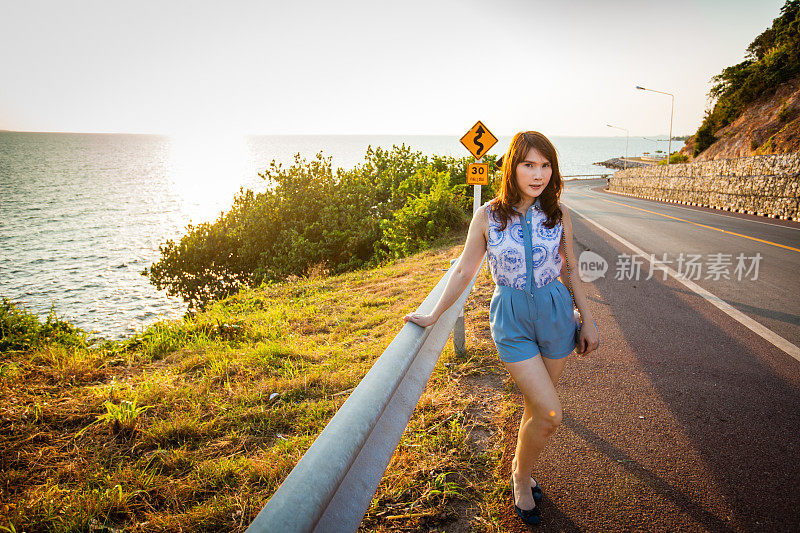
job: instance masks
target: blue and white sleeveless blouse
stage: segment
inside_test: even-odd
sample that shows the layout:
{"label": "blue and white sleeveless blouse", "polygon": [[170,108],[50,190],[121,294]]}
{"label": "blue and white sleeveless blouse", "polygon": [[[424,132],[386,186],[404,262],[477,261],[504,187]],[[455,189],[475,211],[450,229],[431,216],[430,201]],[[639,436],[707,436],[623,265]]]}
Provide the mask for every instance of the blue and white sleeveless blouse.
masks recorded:
{"label": "blue and white sleeveless blouse", "polygon": [[[494,282],[498,285],[508,286],[529,292],[533,286],[539,288],[554,280],[561,274],[562,260],[558,251],[562,232],[561,221],[551,229],[544,226],[548,215],[541,209],[539,198],[524,216],[525,223],[522,216],[518,215],[509,220],[505,229],[500,231],[501,223],[495,216],[493,206],[487,202],[486,206],[489,222],[489,228],[487,248],[487,259]],[[526,255],[529,259],[528,263],[532,264],[532,276],[527,272]]]}

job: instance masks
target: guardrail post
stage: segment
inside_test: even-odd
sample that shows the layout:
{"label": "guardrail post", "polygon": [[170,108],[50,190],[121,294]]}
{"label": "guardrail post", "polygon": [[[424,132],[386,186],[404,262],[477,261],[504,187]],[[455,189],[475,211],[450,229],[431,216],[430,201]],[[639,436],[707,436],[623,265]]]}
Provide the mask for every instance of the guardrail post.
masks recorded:
{"label": "guardrail post", "polygon": [[[455,322],[453,330],[453,344],[455,352],[459,355],[462,356],[466,354],[465,336],[465,317],[462,308]],[[451,267],[459,259],[451,259],[450,261]]]}
{"label": "guardrail post", "polygon": [[457,317],[454,327],[453,336],[454,349],[458,355],[462,356],[466,354],[465,337],[465,318],[463,312]]}

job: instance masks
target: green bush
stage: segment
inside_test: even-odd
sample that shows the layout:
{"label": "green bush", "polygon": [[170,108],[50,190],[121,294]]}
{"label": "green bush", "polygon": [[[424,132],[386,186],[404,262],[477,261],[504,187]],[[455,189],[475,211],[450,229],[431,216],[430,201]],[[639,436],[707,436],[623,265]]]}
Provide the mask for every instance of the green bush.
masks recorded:
{"label": "green bush", "polygon": [[710,146],[716,141],[714,122],[708,119],[710,112],[706,112],[706,117],[694,137],[694,141],[693,156],[696,156]]}
{"label": "green bush", "polygon": [[[230,209],[214,222],[188,226],[186,235],[177,242],[170,240],[160,247],[161,259],[142,272],[155,286],[187,301],[191,309],[203,309],[207,303],[233,294],[243,287],[282,280],[292,275],[304,276],[313,271],[342,272],[372,265],[405,250],[416,249],[435,232],[420,232],[417,222],[411,220],[411,213],[433,213],[432,201],[446,202],[439,211],[448,216],[440,223],[444,232],[460,217],[449,216],[452,205],[466,213],[471,212],[472,194],[466,194],[465,171],[469,159],[435,156],[429,158],[403,145],[389,150],[368,147],[363,163],[350,170],[332,169],[331,158],[319,154],[309,162],[298,154],[291,166],[286,167],[273,161],[261,176],[271,184],[269,190],[263,193],[241,190]],[[400,220],[414,227],[405,231],[399,229]],[[495,193],[492,186],[484,188],[486,199]],[[385,227],[396,233],[384,239]],[[403,214],[396,218],[395,213],[403,209]]]}
{"label": "green bush", "polygon": [[797,108],[789,107],[785,102],[778,114],[778,118],[781,123],[786,123],[790,122],[794,119],[797,114]]}
{"label": "green bush", "polygon": [[436,173],[428,166],[417,173],[416,177],[428,183],[432,182],[436,184],[426,193],[413,197],[401,208],[393,213],[390,219],[381,221],[381,229],[383,234],[382,243],[387,248],[391,257],[401,257],[415,253],[425,248],[427,244],[444,234],[451,228],[463,225],[467,220],[461,205],[463,196],[448,185],[449,177],[445,172]]}
{"label": "green bush", "polygon": [[28,351],[49,344],[55,344],[64,346],[85,348],[91,343],[86,332],[72,325],[62,318],[56,316],[52,308],[43,324],[36,315],[18,306],[7,298],[3,298],[0,304],[0,353],[8,351]]}
{"label": "green bush", "polygon": [[670,155],[669,160],[670,164],[679,163],[684,163],[688,161],[688,156],[684,154],[678,153],[677,152]]}

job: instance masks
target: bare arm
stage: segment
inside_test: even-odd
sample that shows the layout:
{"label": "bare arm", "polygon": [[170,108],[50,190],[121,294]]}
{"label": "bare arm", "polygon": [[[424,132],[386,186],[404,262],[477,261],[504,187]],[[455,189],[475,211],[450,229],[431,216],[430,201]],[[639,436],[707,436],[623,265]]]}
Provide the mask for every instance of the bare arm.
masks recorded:
{"label": "bare arm", "polygon": [[485,206],[481,206],[474,215],[470,225],[464,249],[446,285],[442,295],[430,314],[410,313],[402,318],[406,322],[410,321],[424,327],[435,323],[444,312],[457,300],[476,273],[486,252],[486,247],[488,231],[488,221]]}
{"label": "bare arm", "polygon": [[[569,212],[564,205],[560,204],[563,215],[563,228],[566,245],[566,250],[562,241],[560,249],[567,259],[562,266],[561,278],[565,285],[571,289],[575,303],[584,324],[591,324],[591,327],[582,327],[581,332],[581,345],[586,340],[586,349],[580,353],[588,353],[596,349],[599,342],[599,334],[594,326],[594,320],[583,289],[579,274],[578,262],[573,249],[573,235],[571,219]],[[569,266],[569,273],[567,269],[567,262]]]}

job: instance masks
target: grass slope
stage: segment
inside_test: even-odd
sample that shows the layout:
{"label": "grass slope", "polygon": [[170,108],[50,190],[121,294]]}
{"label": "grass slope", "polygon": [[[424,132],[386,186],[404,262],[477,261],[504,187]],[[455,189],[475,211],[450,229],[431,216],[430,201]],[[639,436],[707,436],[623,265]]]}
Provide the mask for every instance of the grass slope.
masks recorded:
{"label": "grass slope", "polygon": [[[417,307],[461,250],[464,234],[452,235],[436,248],[376,269],[334,276],[299,279],[246,291],[218,303],[190,320],[158,323],[127,341],[89,346],[43,343],[34,348],[0,353],[0,531],[243,531],[403,325],[401,316]],[[496,357],[488,330],[488,302],[494,284],[483,272],[466,307],[468,353],[459,358],[448,342],[360,528],[365,531],[497,531],[504,480],[497,472],[501,441],[497,436],[505,420],[514,413],[510,386]]]}

